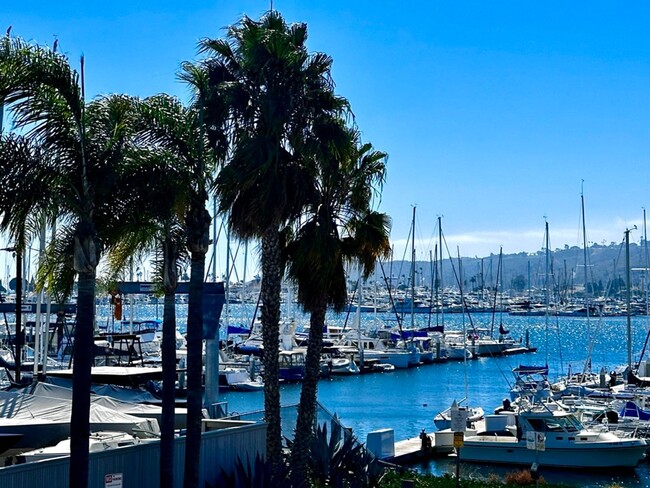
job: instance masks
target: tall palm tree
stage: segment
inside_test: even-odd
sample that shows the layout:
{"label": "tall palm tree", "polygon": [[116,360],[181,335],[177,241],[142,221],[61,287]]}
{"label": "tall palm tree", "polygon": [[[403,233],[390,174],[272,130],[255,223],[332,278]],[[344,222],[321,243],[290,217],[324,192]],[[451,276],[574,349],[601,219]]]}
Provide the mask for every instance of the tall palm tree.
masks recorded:
{"label": "tall palm tree", "polygon": [[95,279],[102,248],[107,242],[101,242],[98,223],[112,219],[112,193],[119,183],[119,164],[129,148],[129,132],[131,125],[128,119],[127,101],[118,96],[104,98],[86,105],[79,74],[71,68],[67,58],[46,49],[5,35],[0,41],[0,96],[13,112],[15,128],[26,131],[26,137],[39,143],[51,156],[42,164],[14,169],[29,179],[40,179],[46,190],[39,193],[26,190],[28,182],[14,190],[23,196],[10,211],[17,226],[19,216],[40,208],[55,209],[64,225],[57,237],[65,239],[64,245],[70,258],[58,268],[69,278],[77,275],[78,291],[73,374],[73,394],[71,424],[70,487],[84,487],[88,485],[88,446],[93,333],[95,309]]}
{"label": "tall palm tree", "polygon": [[[323,112],[339,112],[347,106],[345,101],[333,95],[330,73],[332,59],[322,54],[309,55],[306,48],[307,29],[305,24],[287,25],[280,13],[272,11],[255,21],[246,16],[227,30],[226,39],[201,41],[202,52],[209,56],[208,75],[213,89],[222,93],[228,102],[233,118],[233,147],[231,157],[217,177],[215,189],[221,213],[227,213],[233,233],[244,240],[260,239],[262,278],[261,285],[264,377],[265,383],[265,419],[268,423],[267,438],[267,456],[272,464],[277,465],[281,459],[282,442],[279,381],[279,328],[281,283],[284,272],[282,229],[299,216],[307,197],[309,174],[299,150],[315,114]],[[214,108],[208,102],[205,114],[210,114]],[[228,76],[210,76],[227,70]]]}
{"label": "tall palm tree", "polygon": [[[146,143],[164,150],[172,156],[177,177],[170,178],[171,173],[167,174],[166,186],[173,185],[168,192],[175,195],[174,202],[170,209],[183,219],[174,222],[174,228],[183,232],[184,242],[180,243],[172,234],[164,233],[162,254],[164,263],[162,276],[166,292],[166,303],[172,300],[172,296],[167,297],[167,290],[177,282],[175,261],[170,261],[184,248],[189,253],[191,266],[187,329],[187,374],[188,406],[184,480],[185,487],[198,486],[199,479],[202,405],[202,341],[204,337],[202,306],[205,259],[209,244],[209,230],[211,218],[206,208],[207,194],[206,188],[209,184],[217,162],[222,158],[225,151],[225,139],[221,137],[223,122],[213,113],[209,128],[212,137],[223,142],[207,148],[205,141],[206,132],[202,106],[206,92],[203,72],[190,63],[185,63],[180,77],[196,91],[193,106],[185,107],[176,99],[163,95],[147,98],[140,111],[144,123],[137,131]],[[171,463],[161,458],[161,483],[173,482]],[[163,446],[166,458],[173,455],[173,444]],[[168,358],[173,354],[170,335],[166,348]],[[171,395],[170,390],[166,391],[163,383],[163,394]],[[173,387],[173,376],[166,382]]]}
{"label": "tall palm tree", "polygon": [[[145,145],[128,165],[126,191],[117,191],[116,199],[123,202],[126,213],[119,217],[120,239],[114,248],[107,251],[110,265],[109,281],[114,281],[113,277],[126,268],[134,255],[155,253],[154,266],[154,280],[164,293],[162,352],[163,383],[161,424],[160,487],[172,487],[174,480],[174,435],[175,413],[176,347],[176,319],[175,300],[180,264],[188,258],[184,248],[185,230],[183,218],[187,204],[188,189],[191,176],[189,169],[175,152],[166,149],[162,149],[151,142],[149,133],[153,127],[161,127],[161,121],[188,124],[188,120],[182,117],[183,109],[179,102],[163,95],[140,101],[134,101],[139,139]],[[181,118],[172,117],[165,109]]]}
{"label": "tall palm tree", "polygon": [[370,144],[360,145],[358,131],[346,127],[342,119],[323,118],[315,123],[314,130],[315,137],[307,141],[314,159],[313,173],[315,190],[306,208],[306,212],[293,240],[287,246],[289,277],[298,284],[298,300],[310,315],[310,327],[306,361],[305,376],[303,380],[294,440],[291,453],[292,486],[302,486],[306,479],[306,469],[313,432],[325,316],[328,305],[340,313],[347,303],[345,265],[359,261],[364,278],[370,275],[378,258],[390,253],[389,232],[390,221],[386,215],[372,210],[373,196],[380,190],[384,180],[386,154],[373,150]]}
{"label": "tall palm tree", "polygon": [[[185,216],[186,246],[190,254],[190,276],[188,302],[187,341],[187,425],[184,472],[184,488],[198,487],[199,479],[201,436],[201,415],[203,403],[202,374],[203,367],[202,344],[204,338],[214,340],[219,338],[209,337],[203,323],[203,294],[205,270],[205,259],[210,243],[209,231],[212,217],[207,209],[208,192],[218,163],[224,160],[228,147],[227,140],[223,133],[226,111],[220,93],[211,89],[207,71],[199,65],[187,62],[183,64],[179,78],[188,84],[193,91],[193,107],[197,115],[197,129],[193,157],[193,177],[189,190],[189,203]],[[209,100],[218,110],[212,110],[207,118],[205,107]],[[211,355],[212,350],[206,350],[206,362],[216,360]],[[207,142],[208,138],[212,142],[208,148]]]}

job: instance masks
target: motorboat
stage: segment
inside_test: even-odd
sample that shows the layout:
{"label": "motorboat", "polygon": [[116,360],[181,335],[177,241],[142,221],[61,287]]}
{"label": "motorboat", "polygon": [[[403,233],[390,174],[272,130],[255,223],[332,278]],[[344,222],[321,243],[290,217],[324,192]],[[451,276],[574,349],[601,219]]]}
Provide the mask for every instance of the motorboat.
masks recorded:
{"label": "motorboat", "polygon": [[219,383],[220,387],[241,391],[258,391],[264,389],[264,384],[261,376],[251,375],[251,371],[247,368],[243,367],[237,367],[227,366],[219,369]]}
{"label": "motorboat", "polygon": [[[92,432],[89,436],[89,452],[97,452],[140,444],[143,440],[125,432],[111,431],[100,431],[98,432]],[[70,455],[70,439],[68,438],[57,443],[56,445],[25,452],[15,456],[12,460],[15,464],[19,464],[44,460],[68,456]]]}
{"label": "motorboat", "polygon": [[327,360],[327,367],[330,374],[335,375],[350,375],[359,374],[360,370],[354,360],[348,357],[334,357]]}
{"label": "motorboat", "polygon": [[502,411],[498,414],[485,416],[485,430],[465,438],[463,447],[457,452],[461,461],[531,466],[534,462],[541,466],[560,468],[585,469],[632,468],[643,458],[648,447],[646,440],[632,437],[624,438],[606,430],[588,430],[574,414],[558,408],[554,409],[551,404],[536,404],[514,411]]}
{"label": "motorboat", "polygon": [[279,352],[279,377],[281,381],[289,382],[302,381],[305,375],[305,363],[306,349],[294,349],[292,350],[284,350]]}
{"label": "motorboat", "polygon": [[[451,428],[451,406],[445,410],[437,414],[434,418],[434,423],[438,430],[443,430]],[[472,426],[476,422],[484,418],[484,410],[480,407],[466,407],[467,413],[467,422],[468,426]]]}

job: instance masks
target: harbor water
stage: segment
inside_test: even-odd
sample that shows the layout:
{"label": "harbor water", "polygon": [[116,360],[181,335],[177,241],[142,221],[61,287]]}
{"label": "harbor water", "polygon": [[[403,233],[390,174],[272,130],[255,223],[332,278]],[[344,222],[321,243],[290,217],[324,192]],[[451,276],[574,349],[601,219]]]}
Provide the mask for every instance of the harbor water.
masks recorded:
{"label": "harbor water", "polygon": [[[463,330],[473,326],[498,329],[500,323],[509,330],[511,337],[525,341],[526,334],[537,351],[513,356],[487,357],[465,361],[441,363],[388,372],[324,379],[319,383],[318,396],[320,403],[329,411],[336,414],[344,425],[351,428],[360,440],[365,441],[367,434],[375,430],[389,428],[394,430],[396,440],[417,437],[423,428],[429,432],[435,430],[433,419],[438,412],[449,407],[454,400],[466,399],[467,404],[483,407],[486,413],[501,405],[513,382],[512,369],[519,365],[548,365],[550,381],[570,371],[582,372],[591,349],[591,370],[597,372],[604,368],[607,372],[627,363],[628,323],[626,317],[527,317],[481,313],[472,315],[450,314],[444,316],[445,330]],[[586,487],[650,487],[650,465],[644,462],[631,473],[584,473],[540,468],[540,473],[548,481]],[[229,413],[244,413],[263,409],[263,393],[228,391],[220,393],[220,401],[227,401]],[[631,318],[632,361],[638,361],[650,326],[649,317],[637,316]],[[516,469],[470,464],[461,464],[461,476],[487,476],[493,472],[502,477]],[[454,458],[434,461],[413,467],[421,471],[439,474],[455,472]],[[281,389],[282,405],[296,404],[299,400],[300,384],[284,384]],[[361,326],[376,327],[378,318],[385,325],[396,324],[394,316],[363,313]],[[247,315],[240,305],[230,305],[231,324]],[[352,319],[343,315],[328,316],[328,323],[335,325],[352,324]],[[426,325],[431,319],[424,314],[416,318],[416,326]],[[295,318],[306,325],[308,319],[297,313]]]}

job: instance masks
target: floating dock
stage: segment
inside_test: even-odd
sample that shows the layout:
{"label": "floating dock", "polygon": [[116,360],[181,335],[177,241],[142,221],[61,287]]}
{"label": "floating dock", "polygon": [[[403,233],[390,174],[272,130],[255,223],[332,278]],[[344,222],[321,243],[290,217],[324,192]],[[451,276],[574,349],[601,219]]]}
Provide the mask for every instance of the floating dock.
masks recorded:
{"label": "floating dock", "polygon": [[393,455],[383,458],[384,461],[399,465],[406,465],[437,458],[446,457],[455,452],[453,445],[453,432],[435,432],[429,433],[423,432],[419,436],[395,442]]}

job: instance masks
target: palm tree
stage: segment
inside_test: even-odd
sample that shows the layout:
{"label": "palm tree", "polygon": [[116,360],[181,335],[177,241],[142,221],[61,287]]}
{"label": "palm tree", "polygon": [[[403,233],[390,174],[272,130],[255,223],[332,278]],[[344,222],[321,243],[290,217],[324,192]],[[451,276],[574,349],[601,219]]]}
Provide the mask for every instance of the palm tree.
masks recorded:
{"label": "palm tree", "polygon": [[[113,281],[113,277],[126,268],[134,255],[155,252],[154,267],[154,279],[159,285],[164,294],[162,352],[163,383],[161,424],[160,487],[172,487],[174,479],[174,435],[175,413],[176,347],[176,320],[175,299],[180,263],[188,258],[184,246],[185,230],[183,217],[187,204],[191,168],[172,150],[159,148],[159,139],[153,137],[151,133],[173,124],[191,127],[191,119],[178,101],[165,96],[157,96],[141,101],[134,101],[138,139],[145,145],[128,166],[127,173],[126,192],[118,191],[115,198],[126,203],[122,207],[128,212],[120,217],[120,240],[114,248],[109,251],[110,274],[109,281]],[[191,138],[191,131],[184,136]],[[178,133],[184,133],[176,127]]]}
{"label": "palm tree", "polygon": [[[281,283],[284,269],[282,229],[299,216],[307,197],[309,174],[299,150],[315,114],[323,112],[337,112],[346,107],[346,102],[333,95],[330,74],[331,58],[321,54],[310,56],[306,49],[307,29],[305,24],[287,25],[279,13],[272,10],[256,22],[246,16],[228,29],[226,39],[201,41],[202,51],[209,55],[208,77],[214,90],[222,93],[229,104],[234,122],[232,156],[217,177],[215,189],[221,213],[227,213],[232,232],[243,240],[259,239],[261,243],[262,284],[261,288],[263,339],[263,358],[265,390],[265,419],[268,423],[267,438],[267,456],[273,465],[280,463],[282,444],[279,381],[279,328]],[[206,114],[212,113],[213,105],[206,104]],[[229,76],[222,76],[224,69]]]}
{"label": "palm tree", "polygon": [[[16,256],[16,318],[14,350],[15,370],[15,382],[21,384],[21,368],[23,333],[22,328],[22,314],[21,310],[23,285],[22,280],[22,259],[28,244],[27,239],[37,234],[36,224],[43,216],[43,208],[38,216],[36,208],[28,209],[20,208],[23,191],[39,192],[44,189],[43,182],[25,178],[17,170],[27,167],[38,167],[46,160],[47,155],[40,146],[26,138],[10,134],[0,139],[0,170],[4,176],[3,181],[5,182],[4,191],[0,191],[0,213],[2,217],[0,221],[0,230],[7,232],[14,243],[13,250]],[[11,191],[19,188],[25,188],[20,191]],[[34,212],[23,213],[29,210]],[[27,190],[27,184],[31,187]]]}
{"label": "palm tree", "polygon": [[[58,232],[59,250],[67,250],[68,259],[52,268],[62,272],[57,278],[70,278],[55,284],[71,288],[75,272],[78,280],[77,319],[74,338],[73,394],[71,424],[70,487],[85,487],[88,483],[88,448],[93,332],[95,309],[95,286],[96,270],[103,246],[109,244],[111,236],[102,233],[102,224],[113,218],[112,193],[119,184],[119,164],[129,150],[129,101],[117,96],[103,98],[86,105],[78,73],[71,68],[67,59],[47,49],[5,36],[0,42],[0,96],[14,113],[14,127],[26,131],[26,138],[38,142],[50,156],[38,164],[12,169],[26,179],[19,187],[5,190],[22,196],[12,207],[3,210],[10,213],[8,219],[14,227],[20,225],[20,219],[36,210],[56,211],[64,227]],[[36,184],[45,185],[44,191],[37,193],[28,188]]]}
{"label": "palm tree", "polygon": [[306,358],[306,371],[302,386],[294,440],[291,452],[292,487],[304,485],[313,431],[325,316],[328,305],[340,313],[347,303],[345,265],[359,261],[363,276],[367,278],[372,271],[378,258],[390,254],[389,220],[386,215],[372,210],[373,195],[379,191],[384,180],[386,154],[373,150],[370,144],[360,145],[358,131],[346,127],[341,119],[325,118],[316,122],[314,129],[315,137],[308,142],[314,158],[314,192],[306,209],[304,219],[297,229],[295,238],[287,245],[288,275],[298,284],[298,300],[310,315],[309,339]]}
{"label": "palm tree", "polygon": [[[227,141],[223,134],[225,119],[224,105],[218,92],[210,89],[208,74],[200,65],[184,63],[179,78],[187,83],[194,91],[193,105],[197,113],[196,126],[197,133],[191,155],[193,159],[193,177],[189,189],[189,203],[185,216],[186,246],[190,254],[190,277],[188,301],[187,339],[187,425],[184,472],[184,488],[198,487],[199,479],[201,436],[201,415],[203,403],[202,374],[203,367],[202,344],[204,338],[203,315],[203,295],[205,268],[205,259],[210,243],[209,236],[211,217],[206,207],[208,196],[207,190],[211,185],[217,162],[222,161],[227,151]],[[206,124],[205,107],[209,101],[220,110],[212,110]],[[215,360],[209,348],[206,352],[206,362]],[[208,151],[206,141],[209,137],[211,144]],[[209,340],[215,337],[204,337]]]}
{"label": "palm tree", "polygon": [[[163,280],[165,292],[165,306],[173,307],[172,285],[175,290],[177,279],[177,258],[181,251],[181,247],[189,252],[191,264],[187,330],[187,352],[188,405],[184,481],[185,486],[197,486],[200,464],[201,423],[202,411],[202,390],[203,290],[205,259],[209,244],[209,229],[211,218],[205,207],[207,198],[206,187],[209,183],[217,161],[224,156],[225,146],[219,143],[206,150],[204,122],[202,104],[205,97],[205,83],[202,71],[187,62],[183,67],[181,79],[187,82],[195,89],[196,95],[194,105],[186,108],[176,99],[163,95],[151,97],[142,104],[140,112],[143,118],[143,123],[138,132],[147,144],[165,151],[171,156],[172,165],[163,176],[163,195],[174,196],[172,205],[160,216],[165,224],[162,235],[162,247],[163,263],[161,276]],[[163,342],[163,360],[167,356],[169,360],[168,368],[172,371],[163,383],[163,392],[173,416],[173,390],[174,380],[171,360],[175,365],[174,327],[166,331],[169,335],[167,343]],[[173,483],[173,436],[166,445],[161,447],[161,483]],[[210,133],[225,144],[225,138],[218,136],[222,131],[223,122],[213,118],[210,122]],[[169,436],[173,435],[173,423],[166,425]],[[184,243],[178,240],[181,230]]]}

